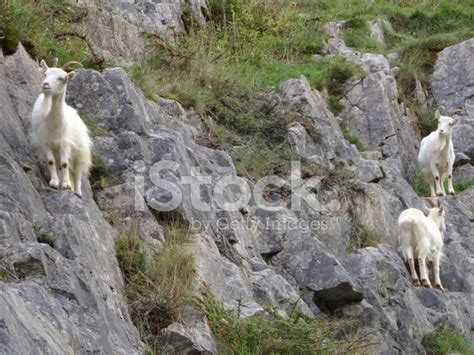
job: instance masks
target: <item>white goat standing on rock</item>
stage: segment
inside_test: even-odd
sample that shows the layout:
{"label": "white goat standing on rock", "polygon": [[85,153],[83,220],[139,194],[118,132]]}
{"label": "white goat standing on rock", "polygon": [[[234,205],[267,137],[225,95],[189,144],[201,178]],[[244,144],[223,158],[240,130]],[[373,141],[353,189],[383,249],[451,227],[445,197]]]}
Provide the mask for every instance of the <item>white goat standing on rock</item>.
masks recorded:
{"label": "white goat standing on rock", "polygon": [[[35,102],[31,118],[33,143],[44,153],[47,158],[50,176],[49,186],[56,189],[61,188],[67,190],[72,190],[81,197],[81,174],[87,175],[91,166],[91,150],[92,142],[87,127],[74,109],[66,104],[65,99],[67,83],[75,78],[75,72],[66,73],[63,69],[72,64],[80,64],[76,62],[65,63],[62,68],[48,67],[43,59],[40,64],[44,75],[42,86],[42,92]],[[56,58],[53,66],[57,65]]]}
{"label": "white goat standing on rock", "polygon": [[421,285],[431,288],[428,271],[425,260],[432,261],[433,267],[435,287],[443,292],[445,292],[440,279],[440,262],[442,251],[445,229],[445,212],[438,199],[436,207],[431,200],[427,200],[431,206],[427,211],[426,216],[420,209],[411,208],[404,210],[400,215],[398,220],[399,234],[398,243],[399,245],[398,250],[403,258],[409,265],[411,274],[413,281],[416,286],[420,286],[420,281],[415,269],[414,260],[417,259],[420,273],[421,281]]}
{"label": "white goat standing on rock", "polygon": [[452,140],[451,138],[453,127],[459,119],[441,115],[439,110],[436,110],[435,115],[438,121],[438,127],[436,131],[432,132],[421,141],[420,149],[418,157],[418,161],[419,167],[425,178],[429,183],[430,187],[431,197],[446,195],[444,184],[445,179],[448,178],[448,193],[454,195],[455,193],[452,182],[452,172],[455,156]]}

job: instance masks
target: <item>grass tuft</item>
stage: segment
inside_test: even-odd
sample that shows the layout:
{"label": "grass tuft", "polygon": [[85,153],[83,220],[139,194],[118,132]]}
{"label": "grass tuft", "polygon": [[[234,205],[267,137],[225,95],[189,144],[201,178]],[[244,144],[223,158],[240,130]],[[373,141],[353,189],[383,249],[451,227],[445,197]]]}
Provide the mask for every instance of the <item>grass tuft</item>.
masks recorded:
{"label": "grass tuft", "polygon": [[353,217],[351,225],[351,236],[349,249],[353,251],[363,248],[368,247],[376,247],[381,241],[380,237],[375,230],[363,226],[356,217]]}
{"label": "grass tuft", "polygon": [[93,162],[92,168],[90,172],[90,181],[91,185],[94,190],[98,190],[110,187],[116,184],[116,179],[113,175],[109,167],[107,167],[99,155],[95,154],[92,154],[92,164]]}
{"label": "grass tuft", "polygon": [[272,319],[265,319],[255,316],[242,319],[239,314],[225,309],[221,303],[216,300],[206,287],[203,291],[203,299],[198,302],[207,316],[210,327],[217,339],[219,353],[226,354],[321,354],[346,353],[356,353],[364,350],[367,344],[366,340],[362,337],[352,338],[341,336],[351,324],[347,321],[331,321],[325,318],[309,319],[294,311],[289,318],[284,318],[271,308],[267,310],[271,315]]}
{"label": "grass tuft", "polygon": [[194,276],[194,259],[192,253],[186,244],[190,242],[188,230],[190,226],[181,221],[170,221],[165,227],[165,237],[166,241],[163,246],[156,249],[148,246],[142,241],[136,229],[124,231],[117,237],[115,242],[117,259],[125,278],[127,299],[132,320],[139,330],[145,343],[152,349],[158,349],[160,332],[164,328],[180,318],[180,309],[190,301]]}
{"label": "grass tuft", "polygon": [[438,328],[423,338],[423,346],[425,347],[426,353],[430,355],[459,354],[464,355],[471,354],[474,349],[470,347],[469,341],[461,334],[454,330]]}

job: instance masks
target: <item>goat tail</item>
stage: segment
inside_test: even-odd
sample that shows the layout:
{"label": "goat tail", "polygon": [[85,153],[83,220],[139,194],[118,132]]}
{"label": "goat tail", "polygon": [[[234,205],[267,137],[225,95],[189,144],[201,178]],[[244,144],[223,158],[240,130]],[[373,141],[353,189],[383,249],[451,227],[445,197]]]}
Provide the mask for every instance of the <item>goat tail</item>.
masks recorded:
{"label": "goat tail", "polygon": [[89,149],[86,149],[78,151],[77,155],[75,158],[74,166],[73,169],[75,174],[77,174],[81,175],[81,173],[88,175],[92,166],[92,158],[91,153]]}

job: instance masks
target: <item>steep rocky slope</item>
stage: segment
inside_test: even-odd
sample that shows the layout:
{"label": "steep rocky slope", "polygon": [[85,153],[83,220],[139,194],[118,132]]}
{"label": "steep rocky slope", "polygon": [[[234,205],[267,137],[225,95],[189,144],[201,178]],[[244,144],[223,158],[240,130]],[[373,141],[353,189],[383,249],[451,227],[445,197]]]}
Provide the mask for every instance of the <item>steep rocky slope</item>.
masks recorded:
{"label": "steep rocky slope", "polygon": [[[447,230],[440,277],[448,291],[442,295],[436,290],[413,287],[408,271],[396,251],[396,220],[403,208],[423,206],[407,180],[412,175],[420,137],[409,110],[399,103],[394,72],[383,56],[361,55],[353,52],[337,37],[329,54],[356,59],[369,74],[363,79],[352,79],[347,83],[343,110],[337,118],[329,110],[321,93],[311,88],[304,77],[283,82],[277,100],[310,121],[316,133],[312,135],[302,124],[288,126],[288,141],[299,155],[332,171],[308,193],[300,185],[293,186],[293,193],[302,200],[300,209],[280,191],[271,191],[268,199],[276,204],[269,209],[252,198],[245,210],[227,211],[222,206],[241,197],[237,189],[215,190],[216,183],[224,178],[236,178],[234,164],[227,153],[196,144],[193,139],[206,130],[201,118],[170,100],[148,101],[120,67],[102,71],[77,70],[77,77],[68,87],[68,102],[109,133],[94,139],[95,151],[114,177],[114,185],[95,192],[101,208],[117,214],[123,223],[139,222],[141,236],[150,243],[161,244],[163,236],[153,210],[162,209],[170,199],[170,186],[176,186],[183,196],[176,210],[196,228],[192,234],[196,264],[196,290],[204,281],[218,299],[230,308],[239,308],[241,316],[264,315],[266,305],[276,306],[284,315],[296,301],[301,311],[311,317],[322,313],[359,319],[359,331],[370,330],[374,353],[424,353],[421,338],[439,325],[451,326],[471,338],[474,324],[473,292],[472,188],[455,197],[444,197],[443,204],[447,210]],[[142,345],[126,311],[122,280],[114,255],[113,238],[116,232],[103,218],[93,198],[90,186],[82,200],[71,193],[48,190],[43,165],[27,143],[28,117],[41,80],[35,64],[20,47],[15,55],[0,59],[0,91],[1,113],[0,157],[1,261],[7,276],[0,283],[0,350],[5,353],[140,353]],[[436,102],[453,108],[463,104],[469,115],[455,131],[455,149],[462,157],[458,170],[471,168],[472,121],[474,117],[469,91],[473,84],[471,76],[460,74],[472,64],[473,48],[470,41],[446,49],[440,55],[433,78],[433,91]],[[174,323],[163,332],[163,341],[179,352],[205,351],[216,352],[216,345],[203,314],[196,310],[188,310],[185,324]],[[355,221],[376,232],[382,242],[377,246],[355,250],[351,236]],[[182,177],[210,176],[211,183],[201,186],[200,196],[211,208],[197,208],[195,193]],[[369,150],[361,153],[347,142],[338,127],[344,122]],[[158,170],[156,163],[165,161],[178,163],[165,170]],[[254,187],[255,183],[240,178],[239,185]],[[453,85],[444,88],[445,77],[453,79]],[[450,65],[451,59],[466,66]],[[53,239],[51,244],[38,242]]]}
{"label": "steep rocky slope", "polygon": [[184,0],[160,1],[130,0],[121,1],[109,0],[105,1],[101,0],[69,0],[70,3],[83,7],[86,11],[85,19],[81,25],[81,31],[91,44],[95,53],[104,59],[122,66],[128,66],[144,59],[146,48],[146,37],[155,35],[166,36],[185,31],[185,21],[204,21],[204,14],[207,8],[206,0]]}

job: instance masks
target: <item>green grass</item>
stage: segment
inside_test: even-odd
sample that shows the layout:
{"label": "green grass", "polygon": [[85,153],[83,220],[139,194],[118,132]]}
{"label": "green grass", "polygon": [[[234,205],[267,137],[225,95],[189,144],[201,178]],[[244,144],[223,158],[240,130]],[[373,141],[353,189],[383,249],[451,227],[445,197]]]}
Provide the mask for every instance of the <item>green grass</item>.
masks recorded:
{"label": "green grass", "polygon": [[2,264],[4,263],[0,262],[0,281],[1,281],[5,282],[9,280],[9,274],[7,268]]}
{"label": "green grass", "polygon": [[460,193],[474,186],[474,179],[469,179],[467,180],[463,180],[455,182],[453,182],[453,187],[456,193]]}
{"label": "green grass", "polygon": [[472,354],[474,350],[470,345],[468,340],[461,334],[454,330],[439,328],[424,337],[423,341],[423,345],[428,355],[434,355],[457,354],[465,355]]}
{"label": "green grass", "polygon": [[83,113],[80,113],[80,116],[86,125],[89,130],[91,136],[94,137],[105,137],[110,136],[110,133],[104,128],[98,125],[98,123],[92,118]]}
{"label": "green grass", "polygon": [[115,241],[117,259],[125,278],[127,298],[131,317],[134,324],[138,328],[143,339],[149,348],[158,350],[158,341],[161,330],[180,318],[180,309],[190,301],[194,276],[194,258],[190,249],[189,226],[182,221],[171,221],[164,226],[166,242],[160,247],[156,249],[145,244],[141,239],[137,230],[122,231],[117,237]]}
{"label": "green grass", "polygon": [[425,179],[422,173],[417,171],[414,176],[411,183],[412,186],[417,195],[421,197],[427,197],[431,194],[429,185],[427,181]]}
{"label": "green grass", "polygon": [[374,229],[362,226],[358,219],[354,217],[352,220],[351,231],[351,236],[349,250],[352,251],[363,248],[368,247],[376,247],[381,241],[380,237]]}
{"label": "green grass", "polygon": [[367,150],[365,146],[362,143],[359,138],[355,136],[350,133],[348,128],[346,125],[342,124],[340,127],[344,137],[349,143],[355,145],[359,152],[362,152]]}
{"label": "green grass", "polygon": [[291,314],[289,318],[284,318],[278,315],[276,311],[272,309],[266,310],[272,315],[272,319],[265,319],[258,317],[241,318],[237,313],[225,309],[221,303],[216,300],[208,289],[203,289],[203,298],[199,303],[207,316],[210,327],[218,342],[218,352],[222,354],[240,354],[244,355],[257,354],[323,354],[346,353],[362,353],[367,343],[363,337],[354,337],[348,338],[341,336],[343,329],[348,328],[350,321],[331,321],[325,318],[307,319],[296,311]]}
{"label": "green grass", "polygon": [[[2,47],[4,54],[11,54],[15,52],[18,42],[22,42],[28,52],[35,58],[45,59],[49,62],[55,57],[59,58],[60,64],[72,60],[79,61],[86,67],[95,67],[96,60],[87,42],[80,38],[80,24],[86,15],[87,11],[60,0],[44,0],[40,1],[26,0],[11,0],[0,2],[0,37],[5,36]],[[72,33],[79,34],[79,36],[68,35]]]}
{"label": "green grass", "polygon": [[96,154],[92,154],[92,162],[93,164],[90,173],[90,181],[91,185],[94,190],[98,190],[110,187],[116,184],[116,179],[113,175],[109,167],[107,167],[100,156]]}
{"label": "green grass", "polygon": [[[416,172],[412,180],[412,186],[418,196],[423,197],[429,197],[431,193],[429,185],[426,181],[423,176],[420,172]],[[454,181],[453,183],[453,187],[456,194],[460,193],[474,186],[474,179],[466,179],[468,180]],[[447,180],[445,180],[444,185],[445,191],[448,191]]]}

